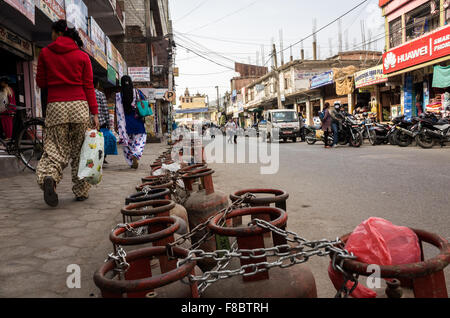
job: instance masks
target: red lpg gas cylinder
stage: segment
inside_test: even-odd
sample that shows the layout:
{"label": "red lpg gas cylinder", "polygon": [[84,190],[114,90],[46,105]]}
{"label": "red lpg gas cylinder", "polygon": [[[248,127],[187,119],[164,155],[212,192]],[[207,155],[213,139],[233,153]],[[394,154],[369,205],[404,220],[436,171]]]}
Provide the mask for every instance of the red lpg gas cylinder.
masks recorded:
{"label": "red lpg gas cylinder", "polygon": [[[236,276],[216,281],[203,292],[202,297],[209,298],[317,298],[317,293],[315,281],[311,271],[306,264],[298,264],[284,269],[277,266],[273,267],[268,271],[256,272],[266,266],[260,263],[271,263],[279,260],[279,256],[266,257],[261,250],[253,253],[254,257],[260,255],[262,257],[251,258],[249,252],[241,251],[242,255],[249,258],[234,259],[222,270],[234,270],[246,265],[245,274],[256,273],[249,276]],[[267,246],[263,235],[270,230],[254,225],[247,227],[222,227],[217,224],[224,213],[220,213],[210,222],[209,227],[212,233],[236,239],[238,250],[251,250],[283,245],[287,244],[285,237],[276,233],[272,233],[273,246]],[[287,213],[279,208],[269,207],[253,207],[230,211],[226,219],[247,216],[255,216],[259,219],[269,219],[272,226],[285,229],[287,222]],[[285,248],[279,247],[279,253],[287,252]],[[285,260],[282,265],[289,264],[290,260]]]}
{"label": "red lpg gas cylinder", "polygon": [[[180,280],[191,274],[201,275],[201,271],[197,268],[195,261],[176,268],[177,260],[167,258],[166,244],[174,242],[174,234],[179,227],[178,220],[171,217],[158,217],[129,224],[131,229],[136,230],[142,227],[148,227],[148,234],[139,236],[125,236],[130,233],[126,227],[116,228],[110,235],[110,239],[113,243],[116,256],[119,246],[131,246],[152,243],[153,247],[135,250],[125,255],[125,260],[128,265],[124,268],[125,272],[118,271],[117,261],[112,259],[106,262],[94,275],[94,281],[101,291],[103,298],[120,298],[124,297],[131,298],[182,298],[199,297],[196,283],[189,285],[183,284]],[[188,250],[174,246],[173,251],[175,258],[187,258]],[[159,268],[151,264],[152,260],[158,258]]]}
{"label": "red lpg gas cylinder", "polygon": [[[214,171],[210,169],[200,169],[183,175],[182,178],[186,189],[189,193],[189,196],[184,205],[188,213],[189,225],[191,231],[198,225],[205,222],[213,215],[228,207],[228,200],[226,195],[219,191],[215,191],[212,176]],[[216,241],[214,235],[198,247],[205,251],[212,251],[216,250]],[[203,271],[212,269],[215,264],[214,261],[208,260],[198,262],[198,265]],[[200,240],[206,233],[206,228],[205,230],[197,232],[191,239],[192,244],[194,244]],[[193,185],[196,180],[200,180],[199,189],[198,191],[194,191]]]}
{"label": "red lpg gas cylinder", "polygon": [[155,217],[164,216],[170,216],[179,219],[180,226],[178,230],[177,229],[177,234],[186,234],[189,230],[188,225],[189,223],[186,210],[181,206],[177,204],[174,201],[161,199],[159,200],[153,200],[137,202],[129,204],[122,209],[121,212],[123,216],[123,223],[129,223],[135,221],[139,217],[151,216]]}

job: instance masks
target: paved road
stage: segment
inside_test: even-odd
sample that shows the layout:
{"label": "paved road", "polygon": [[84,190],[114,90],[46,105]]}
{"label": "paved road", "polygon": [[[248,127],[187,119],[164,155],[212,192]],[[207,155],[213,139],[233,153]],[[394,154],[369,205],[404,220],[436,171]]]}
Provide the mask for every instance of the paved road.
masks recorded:
{"label": "paved road", "polygon": [[[121,152],[116,156],[108,156],[109,165],[105,168],[102,183],[91,189],[89,201],[76,202],[71,191],[70,168],[64,170],[64,177],[57,190],[61,204],[56,208],[50,208],[44,203],[42,191],[38,188],[34,174],[26,171],[16,176],[0,179],[0,253],[0,297],[98,297],[99,291],[93,282],[93,274],[102,265],[108,254],[112,252],[112,244],[109,240],[109,233],[114,226],[122,222],[120,210],[124,204],[125,197],[135,192],[134,188],[143,176],[149,173],[149,166],[168,146],[161,144],[148,144],[141,165],[137,171],[129,168],[126,164]],[[69,275],[66,271],[68,264],[78,264],[81,270],[81,288],[69,289],[65,283]]]}
{"label": "paved road", "polygon": [[[216,188],[226,193],[246,188],[264,187],[284,189],[290,193],[288,204],[288,228],[309,239],[335,238],[340,235],[351,232],[358,224],[370,217],[382,217],[396,224],[421,229],[436,233],[450,240],[450,195],[450,148],[438,148],[427,150],[415,147],[402,148],[394,146],[372,146],[367,144],[360,148],[341,146],[334,149],[325,149],[321,143],[311,146],[304,143],[293,143],[279,144],[280,171],[273,175],[261,175],[259,164],[209,164],[216,171],[215,180]],[[317,282],[320,297],[332,297],[335,291],[327,276],[328,259],[316,258],[310,262]],[[228,151],[243,145],[245,138],[240,138],[238,145],[225,144]],[[426,256],[435,255],[438,251],[433,248],[426,248]],[[448,291],[450,289],[450,270],[446,270]],[[253,139],[250,144],[256,145]],[[249,141],[246,137],[247,149]]]}
{"label": "paved road", "polygon": [[[412,147],[404,149],[390,146],[365,146],[359,149],[343,147],[326,151],[321,145],[311,146],[289,143],[280,145],[280,169],[275,175],[261,175],[259,164],[209,164],[216,171],[214,178],[216,189],[228,194],[240,189],[254,187],[268,187],[285,189],[291,194],[288,202],[289,228],[307,239],[335,238],[349,232],[362,221],[371,216],[383,217],[397,224],[425,229],[449,238],[449,188],[450,149],[424,150]],[[58,188],[61,204],[57,209],[49,209],[42,200],[42,193],[36,185],[34,176],[30,173],[0,180],[0,297],[96,297],[99,293],[92,280],[93,273],[102,263],[112,246],[108,238],[111,228],[121,221],[120,212],[125,196],[133,192],[133,188],[148,171],[148,165],[167,148],[163,145],[147,145],[142,167],[137,171],[127,168],[121,156],[109,157],[110,165],[105,170],[103,184],[91,190],[91,198],[85,202],[74,202],[67,170],[65,178]],[[320,297],[332,297],[335,291],[327,276],[328,258],[315,257],[308,262],[315,276]],[[68,264],[80,264],[82,272],[81,289],[67,289],[66,284]],[[228,153],[237,146],[227,144],[226,149]],[[244,139],[240,137],[238,146],[245,146]],[[435,249],[429,249],[427,255],[435,253]],[[447,270],[447,285],[450,281],[450,274]]]}

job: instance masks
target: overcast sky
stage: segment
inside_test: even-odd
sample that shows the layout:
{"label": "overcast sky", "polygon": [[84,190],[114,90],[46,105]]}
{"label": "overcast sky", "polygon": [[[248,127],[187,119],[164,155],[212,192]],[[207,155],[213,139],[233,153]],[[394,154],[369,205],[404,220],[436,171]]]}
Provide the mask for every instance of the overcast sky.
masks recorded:
{"label": "overcast sky", "polygon": [[[261,64],[261,45],[264,45],[264,62],[271,66],[269,57],[272,40],[276,43],[279,51],[280,39],[280,29],[283,29],[284,55],[285,63],[290,57],[290,45],[311,34],[313,26],[313,18],[317,19],[317,30],[364,1],[362,0],[324,0],[320,1],[302,0],[227,0],[169,0],[171,18],[173,22],[175,40],[178,45],[176,52],[176,66],[179,67],[180,77],[175,78],[177,96],[182,95],[187,86],[192,94],[199,93],[209,95],[210,101],[215,101],[217,97],[215,86],[219,86],[220,96],[230,89],[230,79],[239,74],[234,72],[234,61],[255,64],[258,52]],[[348,42],[350,49],[356,44],[358,50],[362,48],[361,19],[365,24],[366,43],[368,39],[369,29],[372,34],[372,40],[379,39],[371,45],[371,49],[384,50],[384,20],[381,15],[381,10],[378,6],[378,0],[369,0],[342,19],[343,50]],[[338,24],[337,22],[317,34],[317,38],[320,51],[320,58],[324,59],[330,57],[330,38],[332,54],[336,54],[338,50]],[[306,58],[312,58],[312,37],[303,42]],[[300,55],[301,43],[292,47],[294,59],[298,59]],[[185,49],[192,49],[219,64],[208,61]],[[348,34],[348,41],[345,35],[346,30]]]}

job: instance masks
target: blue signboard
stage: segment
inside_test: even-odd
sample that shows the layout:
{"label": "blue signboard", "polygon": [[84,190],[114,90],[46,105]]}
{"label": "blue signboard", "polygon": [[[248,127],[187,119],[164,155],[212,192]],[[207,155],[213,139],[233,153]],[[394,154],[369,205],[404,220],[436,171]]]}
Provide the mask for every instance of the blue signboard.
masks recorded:
{"label": "blue signboard", "polygon": [[411,75],[407,75],[405,76],[404,95],[404,111],[405,119],[407,120],[411,120],[412,116],[413,96],[413,79]]}
{"label": "blue signboard", "polygon": [[310,79],[310,89],[312,89],[320,87],[331,84],[334,82],[333,79],[333,71],[327,71],[327,72],[314,76]]}

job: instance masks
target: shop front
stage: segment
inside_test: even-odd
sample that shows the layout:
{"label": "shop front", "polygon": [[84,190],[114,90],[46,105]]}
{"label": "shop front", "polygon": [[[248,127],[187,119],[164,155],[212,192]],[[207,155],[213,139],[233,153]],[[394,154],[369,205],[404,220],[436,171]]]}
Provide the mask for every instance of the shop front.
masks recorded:
{"label": "shop front", "polygon": [[433,112],[438,114],[442,113],[448,104],[447,100],[450,90],[448,67],[450,59],[450,24],[417,39],[395,48],[387,52],[383,56],[383,68],[384,72],[391,80],[391,77],[401,77],[402,91],[401,95],[402,103],[402,112],[408,120],[423,112]]}
{"label": "shop front", "polygon": [[383,65],[380,65],[364,70],[358,72],[354,74],[356,94],[355,95],[355,111],[368,112],[371,116],[379,121],[383,121],[383,113],[382,100],[386,90],[383,90],[388,80],[387,76],[383,74]]}

